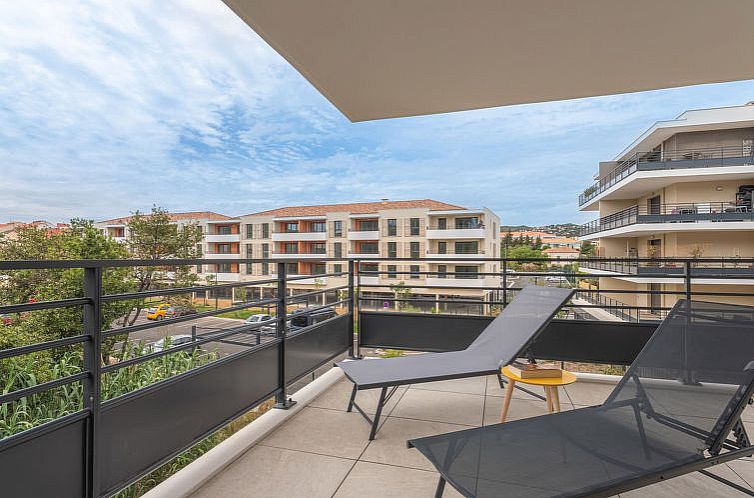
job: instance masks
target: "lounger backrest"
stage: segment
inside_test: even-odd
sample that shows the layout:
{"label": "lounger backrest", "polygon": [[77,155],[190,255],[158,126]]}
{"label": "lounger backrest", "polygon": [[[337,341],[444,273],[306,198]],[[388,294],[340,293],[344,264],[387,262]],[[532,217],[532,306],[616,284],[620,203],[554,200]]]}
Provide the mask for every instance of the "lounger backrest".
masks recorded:
{"label": "lounger backrest", "polygon": [[574,291],[570,289],[531,285],[524,288],[467,348],[467,351],[477,351],[483,354],[493,356],[500,360],[504,366],[509,363],[525,350],[527,346],[532,343],[565,303],[570,299]]}
{"label": "lounger backrest", "polygon": [[622,380],[608,398],[606,404],[635,399],[642,401],[639,405],[647,415],[658,414],[660,419],[698,433],[702,448],[707,449],[730,431],[732,424],[751,396],[754,379],[754,307],[682,300],[674,307],[639,354]]}

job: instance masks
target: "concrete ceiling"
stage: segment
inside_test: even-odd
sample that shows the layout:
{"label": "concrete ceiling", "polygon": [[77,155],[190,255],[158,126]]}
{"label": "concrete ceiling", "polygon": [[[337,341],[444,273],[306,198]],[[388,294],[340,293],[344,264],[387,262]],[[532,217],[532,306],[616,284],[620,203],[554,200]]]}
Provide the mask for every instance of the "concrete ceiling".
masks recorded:
{"label": "concrete ceiling", "polygon": [[418,115],[665,88],[754,78],[754,0],[287,0],[224,0],[227,5],[289,62],[352,121]]}

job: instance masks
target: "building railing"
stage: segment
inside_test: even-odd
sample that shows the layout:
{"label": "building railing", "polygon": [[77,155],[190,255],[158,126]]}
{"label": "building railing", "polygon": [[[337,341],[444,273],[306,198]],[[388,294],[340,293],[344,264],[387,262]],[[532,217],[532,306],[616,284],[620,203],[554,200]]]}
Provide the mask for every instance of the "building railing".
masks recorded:
{"label": "building railing", "polygon": [[584,191],[579,197],[579,205],[581,206],[637,171],[644,171],[735,166],[750,165],[754,164],[754,153],[751,147],[743,146],[727,146],[668,151],[636,152],[628,158],[617,163],[614,169],[602,177]]}
{"label": "building railing", "polygon": [[[546,259],[473,258],[475,262],[500,269],[492,272],[415,272],[405,267],[413,263],[432,263],[431,259],[375,258],[378,264],[402,262],[397,271],[359,271],[360,259],[346,261],[348,272],[293,276],[286,274],[286,260],[241,260],[245,264],[263,263],[277,268],[275,278],[220,284],[162,288],[139,292],[104,293],[103,285],[112,283],[112,270],[223,264],[223,260],[114,260],[0,261],[3,285],[12,285],[14,272],[80,271],[82,285],[63,300],[0,304],[0,313],[21,321],[36,313],[62,309],[78,310],[82,331],[36,343],[0,350],[0,361],[22,359],[42,352],[75,354],[81,367],[21,388],[7,388],[0,396],[0,409],[18,415],[22,403],[39,403],[41,395],[65,388],[77,400],[72,409],[58,411],[34,427],[24,426],[0,439],[0,476],[4,496],[111,496],[262,402],[274,397],[280,410],[292,406],[287,392],[290,384],[345,353],[358,359],[360,346],[446,351],[464,347],[525,285],[566,285],[587,302],[566,303],[558,318],[584,318],[596,309],[607,311],[639,324],[576,320],[554,320],[532,350],[538,357],[566,361],[629,362],[657,324],[649,321],[668,309],[651,303],[628,306],[615,296],[634,293],[638,304],[652,296],[713,300],[745,297],[754,300],[754,292],[709,291],[693,282],[710,275],[699,271],[720,260],[673,259],[682,269],[680,290],[644,291],[593,287],[600,274],[561,268],[548,269]],[[225,307],[159,321],[120,326],[103,321],[103,310],[115,303],[127,303],[127,307],[201,293],[259,288],[260,298],[235,300]],[[133,335],[167,325],[192,322],[198,326],[190,342],[162,348],[145,348],[124,356],[103,355],[105,345],[117,342],[129,353],[134,348]],[[206,332],[205,318],[255,308],[273,311],[275,322],[272,333],[262,333],[239,319],[238,325]],[[203,361],[148,385],[139,385],[111,394],[117,379],[136,379],[151,362],[165,363],[177,358],[194,360],[202,356]],[[293,282],[347,275],[347,283],[289,295]],[[432,282],[410,279],[415,274],[461,280],[472,275],[484,285],[448,285],[444,294],[438,278]],[[290,308],[322,295],[327,304],[311,306],[297,314]],[[362,282],[362,277],[394,275],[395,285]],[[714,268],[718,279],[743,277],[725,265]],[[229,345],[242,349],[220,355],[214,348]],[[308,321],[322,310],[329,310],[323,322]],[[654,268],[653,277],[678,279]],[[614,341],[618,335],[631,345],[632,354],[626,353],[626,342]],[[468,289],[482,293],[459,296],[459,291]],[[754,269],[754,259],[738,261]],[[39,465],[43,457],[55,465]],[[631,262],[654,264],[654,259]]]}
{"label": "building railing", "polygon": [[480,222],[475,224],[473,223],[467,223],[456,226],[457,225],[448,225],[442,226],[436,225],[432,225],[426,226],[427,230],[456,230],[479,229],[484,229],[485,227],[484,223]]}
{"label": "building railing", "polygon": [[684,274],[687,264],[689,269],[695,277],[720,278],[754,276],[754,265],[750,258],[728,258],[703,259],[697,258],[686,262],[670,258],[650,258],[646,259],[630,258],[611,258],[595,260],[585,259],[579,260],[579,267],[628,275],[656,276],[660,274],[667,276],[679,276]]}
{"label": "building railing", "polygon": [[635,205],[607,216],[594,220],[579,227],[579,236],[584,236],[608,230],[641,223],[677,223],[754,221],[754,213],[750,204],[738,204],[734,201],[710,201],[708,202],[664,203],[652,206],[644,205]]}
{"label": "building railing", "polygon": [[440,255],[484,255],[485,253],[484,249],[472,250],[460,250],[448,249],[441,251],[437,248],[433,249],[431,248],[426,251],[427,254]]}

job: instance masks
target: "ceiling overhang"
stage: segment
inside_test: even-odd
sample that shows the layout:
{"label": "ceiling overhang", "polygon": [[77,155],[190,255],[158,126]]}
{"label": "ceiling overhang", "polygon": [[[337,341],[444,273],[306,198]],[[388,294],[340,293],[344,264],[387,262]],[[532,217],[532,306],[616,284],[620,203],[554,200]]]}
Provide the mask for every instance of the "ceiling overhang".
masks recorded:
{"label": "ceiling overhang", "polygon": [[223,0],[236,13],[352,121],[430,114],[516,104],[558,100],[754,78],[754,28],[754,1],[748,0],[431,0]]}

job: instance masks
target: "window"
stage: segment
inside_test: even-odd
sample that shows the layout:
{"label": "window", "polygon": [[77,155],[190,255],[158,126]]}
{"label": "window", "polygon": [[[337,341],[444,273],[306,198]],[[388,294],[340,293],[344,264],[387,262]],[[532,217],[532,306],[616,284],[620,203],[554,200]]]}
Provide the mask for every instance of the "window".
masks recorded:
{"label": "window", "polygon": [[387,243],[388,253],[388,258],[392,258],[393,259],[397,258],[397,243],[395,242],[389,242]]}
{"label": "window", "polygon": [[395,265],[388,265],[387,268],[388,273],[387,276],[388,279],[396,279],[397,277],[397,266]]}
{"label": "window", "polygon": [[388,219],[387,222],[387,236],[396,236],[397,234],[397,220],[395,219]]}
{"label": "window", "polygon": [[336,258],[342,258],[342,243],[340,242],[336,242],[333,244],[334,256]]}
{"label": "window", "polygon": [[326,245],[323,241],[322,243],[312,243],[311,245],[311,249],[313,254],[326,254]]}
{"label": "window", "polygon": [[438,265],[437,270],[437,278],[443,278],[441,279],[447,278],[447,265]]}
{"label": "window", "polygon": [[378,263],[361,263],[359,266],[359,272],[365,276],[378,276],[375,274],[379,271],[379,267]]}
{"label": "window", "polygon": [[438,229],[445,230],[443,229],[447,229],[447,219],[445,218],[439,218],[438,221]]}
{"label": "window", "polygon": [[217,231],[216,233],[220,235],[228,235],[232,234],[231,226],[227,225],[217,226]]}
{"label": "window", "polygon": [[284,229],[286,233],[298,233],[298,224],[297,222],[293,222],[291,223],[286,223]]}
{"label": "window", "polygon": [[476,279],[478,275],[478,268],[475,266],[460,266],[456,265],[455,267],[456,277],[454,278],[461,279]]}
{"label": "window", "polygon": [[438,254],[447,254],[447,242],[438,242]]}
{"label": "window", "polygon": [[455,229],[467,229],[480,228],[480,225],[478,217],[459,217],[461,218],[456,218],[455,223]]}
{"label": "window", "polygon": [[231,265],[232,264],[228,263],[217,264],[217,272],[220,273],[230,273],[231,271]]}
{"label": "window", "polygon": [[251,244],[247,244],[246,247],[246,257],[247,259],[251,259],[253,256],[253,247]]}
{"label": "window", "polygon": [[245,226],[246,234],[246,238],[248,239],[252,239],[253,237],[253,224],[246,224]]}
{"label": "window", "polygon": [[410,242],[410,257],[414,259],[416,259],[420,258],[420,243],[418,242]]}
{"label": "window", "polygon": [[657,215],[661,214],[661,196],[655,196],[647,200],[647,213],[651,215]]}
{"label": "window", "polygon": [[360,245],[360,254],[378,254],[379,250],[378,249],[378,242],[362,242]]}
{"label": "window", "polygon": [[342,237],[343,235],[343,222],[339,220],[337,220],[333,222],[333,236],[336,237]]}
{"label": "window", "polygon": [[262,259],[268,259],[269,257],[269,244],[265,243],[263,243],[262,246]]}
{"label": "window", "polygon": [[410,221],[410,235],[414,236],[415,235],[420,235],[420,219],[418,218],[411,218]]}
{"label": "window", "polygon": [[292,243],[284,243],[283,252],[286,254],[298,254],[298,243],[294,242]]}
{"label": "window", "polygon": [[262,238],[267,239],[265,238],[269,238],[269,223],[263,223],[262,226]]}
{"label": "window", "polygon": [[294,275],[298,274],[298,263],[293,262],[293,263],[288,262],[290,263],[285,263],[285,270],[287,275]]}
{"label": "window", "polygon": [[358,231],[377,231],[378,229],[378,221],[376,220],[363,220],[365,221],[360,221]]}
{"label": "window", "polygon": [[311,224],[311,228],[312,232],[315,232],[322,233],[326,231],[326,222],[314,222]]}
{"label": "window", "polygon": [[342,271],[342,264],[334,264],[333,267],[333,272],[336,273],[341,273]]}
{"label": "window", "polygon": [[411,265],[410,268],[410,279],[419,279],[420,277],[420,273],[419,275],[420,270],[420,266],[418,265]]}
{"label": "window", "polygon": [[246,274],[251,275],[253,272],[253,266],[251,263],[247,263],[249,264],[246,264]]}
{"label": "window", "polygon": [[465,242],[455,242],[455,254],[478,254],[478,241],[467,241]]}
{"label": "window", "polygon": [[202,273],[203,271],[203,266],[201,265],[196,265],[196,272],[198,273]]}
{"label": "window", "polygon": [[328,273],[327,272],[325,263],[315,263],[312,268],[312,274],[317,275]]}
{"label": "window", "polygon": [[265,262],[264,261],[261,265],[261,271],[262,275],[269,275],[269,263]]}
{"label": "window", "polygon": [[230,254],[231,252],[231,244],[217,244],[217,254]]}

